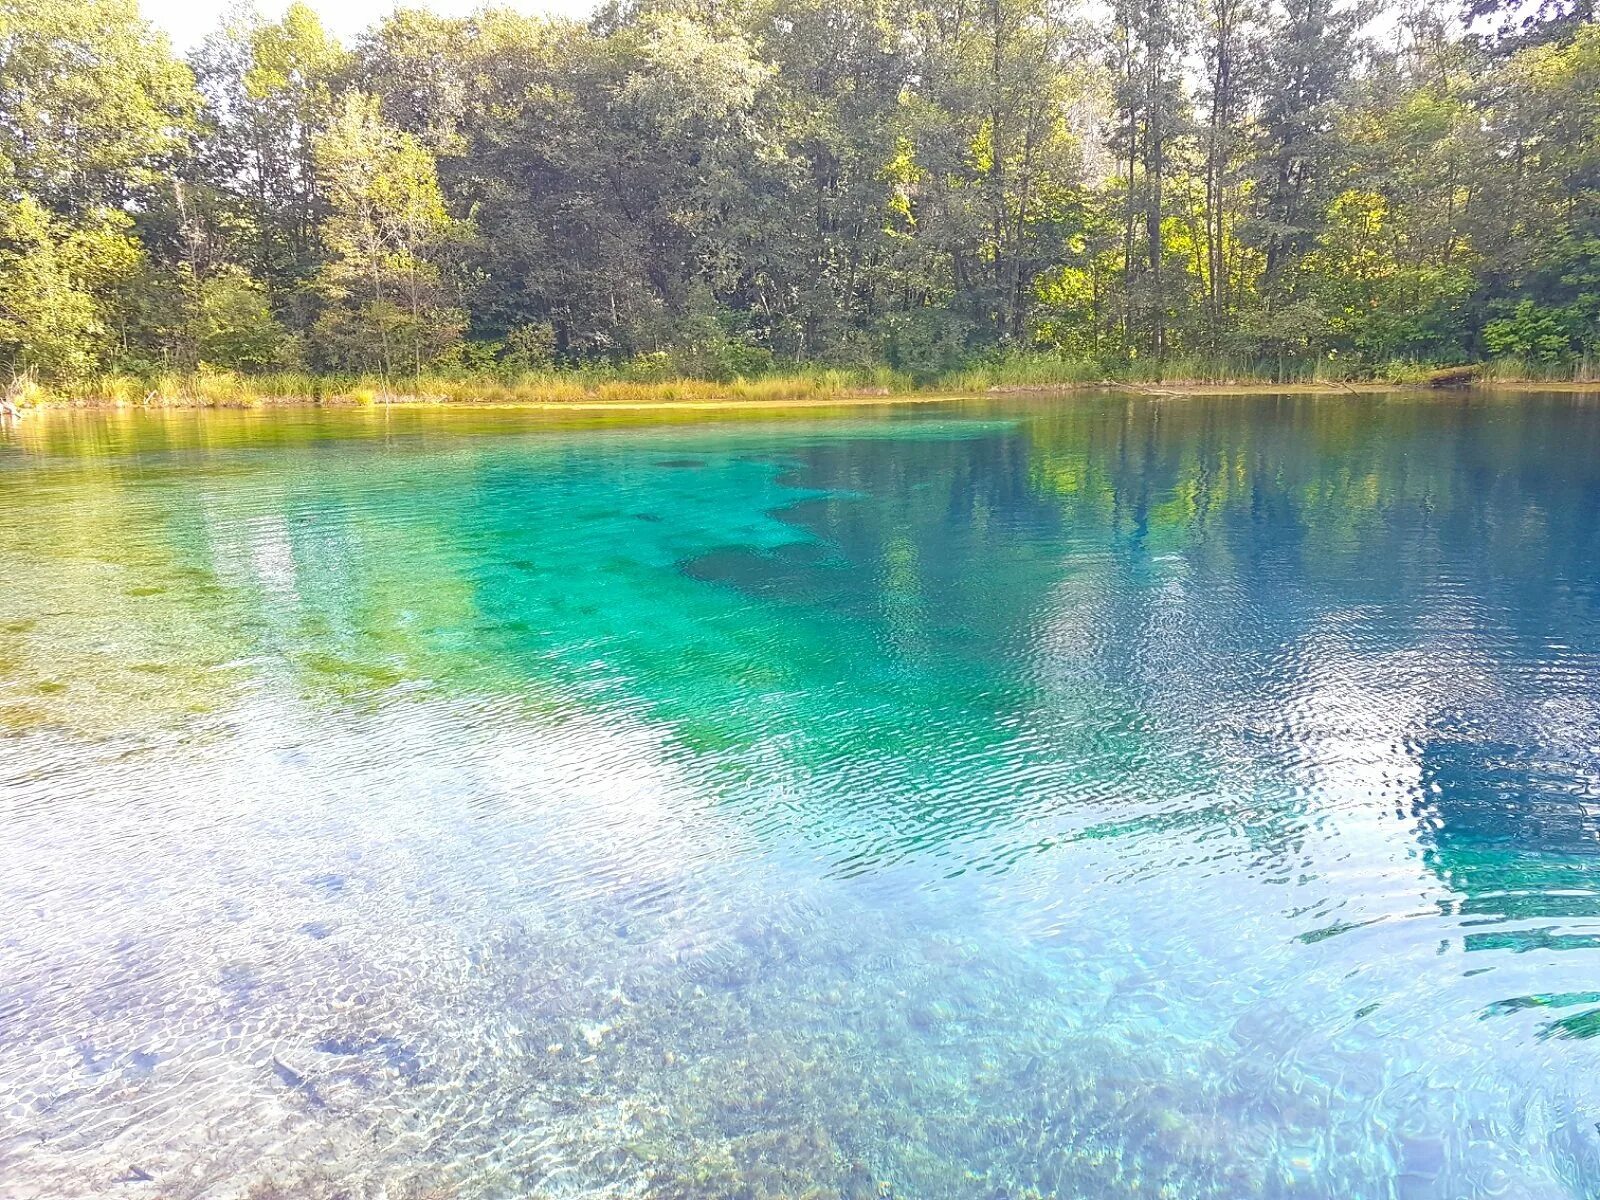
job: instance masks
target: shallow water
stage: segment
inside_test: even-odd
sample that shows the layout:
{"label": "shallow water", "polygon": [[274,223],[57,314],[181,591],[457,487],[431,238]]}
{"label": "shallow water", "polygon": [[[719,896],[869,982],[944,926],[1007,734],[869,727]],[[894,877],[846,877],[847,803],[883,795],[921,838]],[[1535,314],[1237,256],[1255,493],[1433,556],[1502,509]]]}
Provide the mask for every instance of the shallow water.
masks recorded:
{"label": "shallow water", "polygon": [[48,416],[0,436],[0,1194],[9,1197],[1213,1197],[1600,1197],[1600,405],[1577,397],[1139,399],[1078,397],[689,424],[458,411]]}

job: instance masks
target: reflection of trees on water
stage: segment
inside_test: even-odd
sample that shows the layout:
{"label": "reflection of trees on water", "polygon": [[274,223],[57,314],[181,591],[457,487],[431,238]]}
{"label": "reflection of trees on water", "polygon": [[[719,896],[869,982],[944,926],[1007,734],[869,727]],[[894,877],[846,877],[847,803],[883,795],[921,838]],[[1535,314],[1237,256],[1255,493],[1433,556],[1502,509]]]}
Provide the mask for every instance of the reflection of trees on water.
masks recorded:
{"label": "reflection of trees on water", "polygon": [[[602,438],[424,447],[427,420],[400,416],[401,453],[379,438],[329,447],[321,418],[246,429],[187,417],[146,427],[34,425],[46,488],[26,527],[4,533],[17,597],[0,641],[11,684],[3,711],[13,724],[215,707],[254,673],[273,671],[333,703],[394,685],[643,705],[692,748],[732,765],[716,785],[756,806],[775,777],[790,781],[796,825],[823,840],[842,871],[916,857],[950,869],[1002,865],[1071,837],[1225,832],[1261,876],[1296,868],[1307,822],[1334,804],[1364,802],[1409,814],[1439,879],[1480,905],[1505,904],[1504,862],[1586,874],[1579,847],[1591,840],[1576,773],[1595,743],[1600,412],[1566,401],[1389,403],[1355,398],[1221,399],[997,404],[1011,426],[909,420],[893,430],[678,435],[606,450]],[[101,707],[48,690],[64,675],[91,681]],[[117,457],[135,439],[144,458]],[[1450,726],[1472,704],[1470,728]]]}
{"label": "reflection of trees on water", "polygon": [[[1209,724],[1218,753],[1272,758],[1292,771],[1301,748],[1284,742],[1283,715],[1306,707],[1308,681],[1318,674],[1344,677],[1351,694],[1313,734],[1333,739],[1374,719],[1414,765],[1401,808],[1416,824],[1428,867],[1461,899],[1461,915],[1516,927],[1467,933],[1468,949],[1588,947],[1596,935],[1563,930],[1562,921],[1599,915],[1600,842],[1593,806],[1600,711],[1595,655],[1600,651],[1600,410],[1563,401],[1393,403],[1305,399],[1239,407],[1227,400],[1061,410],[1027,427],[1035,452],[1034,479],[1080,520],[1103,522],[1131,561],[1179,554],[1187,572],[1181,601],[1194,658],[1150,682],[1150,703],[1178,704]],[[1170,593],[1134,590],[1132,622],[1151,621]]]}

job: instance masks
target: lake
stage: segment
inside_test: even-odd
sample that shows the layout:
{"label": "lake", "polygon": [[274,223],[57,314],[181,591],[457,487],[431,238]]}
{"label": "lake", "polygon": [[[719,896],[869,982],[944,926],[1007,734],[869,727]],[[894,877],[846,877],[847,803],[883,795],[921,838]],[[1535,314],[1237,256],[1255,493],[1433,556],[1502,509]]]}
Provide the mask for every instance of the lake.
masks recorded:
{"label": "lake", "polygon": [[1062,397],[723,418],[430,409],[37,415],[0,438],[0,1195],[33,1197],[686,1197],[798,1198],[1597,1197],[1600,1174],[1600,403],[1577,396]]}

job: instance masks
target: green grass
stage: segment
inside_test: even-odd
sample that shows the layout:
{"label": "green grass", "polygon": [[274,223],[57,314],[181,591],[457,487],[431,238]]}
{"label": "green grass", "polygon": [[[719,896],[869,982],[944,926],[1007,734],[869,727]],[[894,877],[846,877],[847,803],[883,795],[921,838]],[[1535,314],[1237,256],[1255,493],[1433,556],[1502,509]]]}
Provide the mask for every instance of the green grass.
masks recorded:
{"label": "green grass", "polygon": [[[1195,356],[1172,357],[1162,362],[1107,362],[1042,353],[1016,353],[979,360],[940,375],[916,377],[890,368],[850,369],[801,366],[780,374],[720,381],[666,375],[647,362],[528,372],[516,376],[456,371],[393,379],[294,372],[248,376],[211,370],[143,376],[113,373],[76,384],[42,385],[29,379],[19,380],[11,392],[20,407],[189,407],[248,408],[281,403],[365,405],[392,403],[531,405],[598,404],[638,405],[704,402],[807,403],[865,395],[909,394],[975,394],[993,391],[1052,391],[1099,385],[1237,385],[1383,383],[1402,386],[1425,384],[1434,365],[1399,361],[1373,366],[1335,359],[1295,360],[1282,365]],[[1478,379],[1485,384],[1590,382],[1600,379],[1600,365],[1590,361],[1556,365],[1504,360],[1481,365]]]}
{"label": "green grass", "polygon": [[151,376],[105,375],[78,384],[22,385],[18,399],[22,407],[78,406],[247,408],[276,403],[303,402],[364,405],[398,402],[490,404],[665,403],[723,400],[762,402],[817,401],[872,389],[877,380],[856,373],[822,370],[724,382],[678,378],[639,380],[604,371],[542,371],[515,376],[444,374],[386,380],[373,376],[340,376],[288,373],[248,376],[219,372]]}
{"label": "green grass", "polygon": [[1498,360],[1486,366],[1484,377],[1487,382],[1600,382],[1600,362],[1586,357],[1576,363],[1542,363],[1513,358]]}

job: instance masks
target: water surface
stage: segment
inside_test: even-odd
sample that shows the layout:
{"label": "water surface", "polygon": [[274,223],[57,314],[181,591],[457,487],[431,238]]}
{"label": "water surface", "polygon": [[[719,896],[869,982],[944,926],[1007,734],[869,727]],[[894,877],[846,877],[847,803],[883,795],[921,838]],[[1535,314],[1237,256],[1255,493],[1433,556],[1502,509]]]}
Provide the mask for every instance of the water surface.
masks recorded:
{"label": "water surface", "polygon": [[1227,1197],[1597,1197],[1600,1179],[1600,406],[1580,397],[1074,398],[686,423],[467,411],[47,415],[0,435],[0,1191],[10,1197]]}

